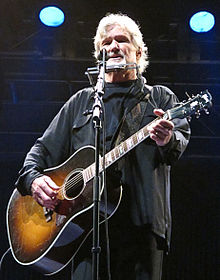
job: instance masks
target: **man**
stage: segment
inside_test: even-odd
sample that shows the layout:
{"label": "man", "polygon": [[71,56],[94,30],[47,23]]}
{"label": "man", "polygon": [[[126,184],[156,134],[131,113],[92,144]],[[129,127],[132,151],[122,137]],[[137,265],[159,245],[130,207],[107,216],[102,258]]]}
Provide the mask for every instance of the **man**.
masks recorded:
{"label": "man", "polygon": [[[124,159],[109,169],[110,176],[106,178],[115,186],[122,184],[123,188],[123,199],[117,212],[110,220],[110,239],[112,279],[117,280],[122,279],[157,280],[161,279],[163,253],[169,247],[171,222],[170,215],[170,167],[180,156],[188,144],[190,132],[187,120],[177,120],[171,121],[160,118],[148,127],[150,137],[126,155]],[[148,65],[147,56],[147,49],[143,41],[142,35],[137,24],[127,16],[119,14],[109,14],[100,21],[94,41],[96,59],[102,49],[106,49],[108,56],[107,66],[126,64],[137,64],[139,71],[135,68],[128,68],[111,72],[105,74],[105,94],[103,98],[106,114],[106,147],[108,152],[113,148],[123,127],[123,123],[126,123],[127,130],[123,131],[125,138],[129,137],[130,128],[135,126],[142,127],[152,121],[157,116],[162,117],[165,111],[174,106],[178,101],[176,97],[168,88],[161,86],[151,87],[145,84],[145,80],[141,75]],[[93,100],[93,89],[88,88],[80,91],[71,97],[59,112],[43,135],[35,144],[27,155],[16,185],[19,191],[25,195],[31,195],[41,205],[53,210],[59,202],[57,195],[58,187],[51,178],[43,174],[44,169],[61,164],[76,151],[86,145],[94,145],[94,126],[91,115],[82,114],[87,110],[92,108]],[[91,258],[90,247],[73,274],[73,279],[91,279]],[[101,261],[100,274],[101,279],[107,279],[105,249],[102,249],[100,257]],[[100,238],[104,240],[102,232]],[[121,122],[124,116],[125,121]]]}

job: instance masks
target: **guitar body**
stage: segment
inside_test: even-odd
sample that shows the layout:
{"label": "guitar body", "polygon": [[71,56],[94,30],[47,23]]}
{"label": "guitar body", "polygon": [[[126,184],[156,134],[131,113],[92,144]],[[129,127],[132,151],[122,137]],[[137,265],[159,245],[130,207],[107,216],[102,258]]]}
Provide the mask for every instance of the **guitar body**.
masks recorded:
{"label": "guitar body", "polygon": [[[56,273],[66,266],[76,254],[85,240],[92,231],[93,209],[93,181],[91,180],[81,188],[76,188],[74,195],[75,199],[62,199],[59,204],[53,212],[49,213],[49,218],[44,208],[39,205],[31,196],[21,196],[17,190],[14,190],[9,202],[7,210],[7,226],[9,241],[13,255],[17,262],[23,265],[33,266],[43,273],[49,275]],[[57,167],[46,170],[44,174],[49,175],[58,186],[62,186],[73,171],[83,170],[94,162],[94,148],[89,146],[79,150],[63,164]],[[108,191],[107,218],[111,217],[114,213],[119,205],[122,193],[122,188],[114,188],[110,191]],[[100,206],[100,223],[104,222],[105,210],[104,200],[101,199]]]}

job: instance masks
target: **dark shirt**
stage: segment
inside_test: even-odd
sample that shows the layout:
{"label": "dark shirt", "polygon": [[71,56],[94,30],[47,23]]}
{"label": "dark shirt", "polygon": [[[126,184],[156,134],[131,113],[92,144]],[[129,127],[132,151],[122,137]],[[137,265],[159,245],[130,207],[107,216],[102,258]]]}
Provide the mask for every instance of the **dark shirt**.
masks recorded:
{"label": "dark shirt", "polygon": [[122,118],[126,111],[126,109],[134,103],[135,105],[136,99],[136,92],[134,91],[134,87],[136,83],[135,81],[127,81],[129,82],[113,83],[107,83],[105,89],[105,93],[103,97],[103,101],[105,105],[106,125],[106,150],[109,151],[112,147],[112,138],[115,133]]}
{"label": "dark shirt", "polygon": [[[142,143],[126,155],[122,160],[120,166],[115,165],[115,172],[120,172],[120,182],[124,189],[123,193],[125,214],[129,221],[135,225],[148,225],[152,231],[164,238],[169,242],[170,236],[171,221],[170,208],[170,167],[180,156],[188,144],[190,131],[187,121],[177,119],[173,121],[175,126],[171,140],[165,147],[158,147],[154,141],[149,138]],[[94,145],[94,126],[90,115],[85,116],[83,112],[92,107],[93,101],[93,92],[91,88],[87,88],[78,92],[70,98],[59,112],[41,138],[38,139],[26,157],[23,168],[20,172],[16,185],[18,189],[23,195],[30,194],[30,189],[32,181],[41,175],[44,169],[61,164],[64,161],[77,150],[87,145]],[[117,129],[121,119],[128,108],[137,103],[139,94],[143,89],[144,85],[142,80],[137,80],[126,83],[110,84],[106,84],[106,92],[103,100],[105,104],[106,112],[106,139],[107,151],[113,147],[114,143],[112,136]],[[178,101],[176,97],[168,88],[161,86],[154,86],[150,91],[150,95],[142,121],[140,125],[142,127],[154,119],[153,109],[160,108],[166,110],[174,106]]]}

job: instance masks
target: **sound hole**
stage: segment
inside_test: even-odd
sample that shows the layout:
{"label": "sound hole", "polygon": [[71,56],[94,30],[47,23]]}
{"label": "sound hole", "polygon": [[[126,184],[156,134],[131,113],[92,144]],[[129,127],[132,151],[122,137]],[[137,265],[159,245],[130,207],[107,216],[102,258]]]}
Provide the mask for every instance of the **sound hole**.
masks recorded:
{"label": "sound hole", "polygon": [[76,171],[71,174],[70,174],[65,183],[64,190],[65,188],[65,197],[68,199],[73,199],[80,195],[84,187],[84,183],[83,176],[81,171]]}

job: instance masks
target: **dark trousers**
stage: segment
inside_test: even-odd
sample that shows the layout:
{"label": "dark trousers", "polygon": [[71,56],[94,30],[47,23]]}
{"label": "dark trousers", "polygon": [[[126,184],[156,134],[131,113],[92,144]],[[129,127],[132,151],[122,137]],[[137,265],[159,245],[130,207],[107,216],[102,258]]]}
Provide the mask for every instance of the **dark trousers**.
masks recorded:
{"label": "dark trousers", "polygon": [[[164,252],[162,248],[163,240],[152,232],[145,226],[140,227],[127,225],[115,225],[110,223],[110,244],[111,266],[111,280],[161,280],[162,274],[162,270],[163,256]],[[75,264],[74,270],[72,274],[72,280],[91,280],[92,271],[91,256],[91,237],[85,243]],[[101,245],[100,263],[99,272],[99,280],[108,280],[106,251],[104,227],[100,231]]]}

